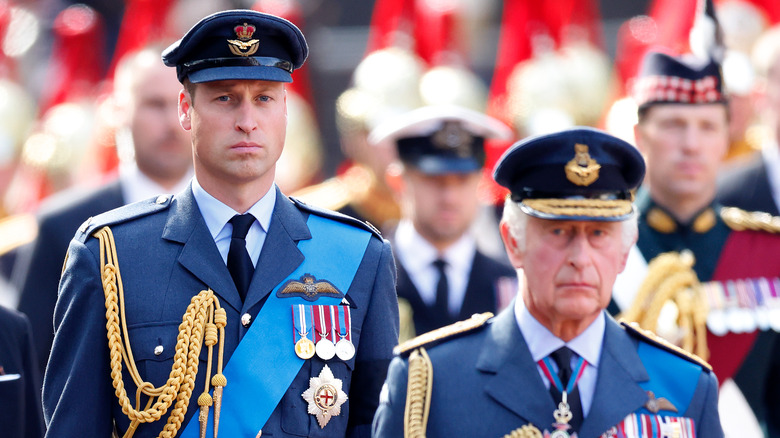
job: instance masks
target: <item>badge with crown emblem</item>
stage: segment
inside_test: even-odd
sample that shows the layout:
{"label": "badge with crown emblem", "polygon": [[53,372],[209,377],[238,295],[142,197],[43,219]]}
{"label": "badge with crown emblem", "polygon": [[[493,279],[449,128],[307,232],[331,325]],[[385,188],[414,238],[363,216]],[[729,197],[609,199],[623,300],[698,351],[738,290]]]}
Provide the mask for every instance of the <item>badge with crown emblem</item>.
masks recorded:
{"label": "badge with crown emblem", "polygon": [[565,169],[567,179],[573,183],[580,186],[588,186],[597,180],[599,176],[600,164],[590,156],[588,146],[583,144],[575,144],[575,155],[573,159],[566,164]]}
{"label": "badge with crown emblem", "polygon": [[251,39],[256,29],[256,27],[247,23],[243,23],[243,25],[239,25],[233,28],[238,39],[234,40],[227,40],[231,52],[236,55],[245,57],[252,56],[258,49],[259,39]]}

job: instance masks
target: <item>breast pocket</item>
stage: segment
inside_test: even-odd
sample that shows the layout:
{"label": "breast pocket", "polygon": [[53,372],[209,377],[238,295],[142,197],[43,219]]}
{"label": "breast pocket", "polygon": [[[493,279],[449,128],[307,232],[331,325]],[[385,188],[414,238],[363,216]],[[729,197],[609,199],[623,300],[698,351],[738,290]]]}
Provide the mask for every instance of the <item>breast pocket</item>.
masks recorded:
{"label": "breast pocket", "polygon": [[[178,329],[180,322],[167,322],[134,326],[128,329],[128,334],[135,364],[142,379],[157,387],[164,385],[170,377],[176,353],[177,340],[179,333]],[[207,348],[202,346],[199,357],[199,371],[207,358]]]}

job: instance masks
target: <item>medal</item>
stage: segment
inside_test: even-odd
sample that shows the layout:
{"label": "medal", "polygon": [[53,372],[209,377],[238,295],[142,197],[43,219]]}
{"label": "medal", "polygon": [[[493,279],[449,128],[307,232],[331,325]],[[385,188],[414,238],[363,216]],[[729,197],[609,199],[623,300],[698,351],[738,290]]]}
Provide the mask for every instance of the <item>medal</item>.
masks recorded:
{"label": "medal", "polygon": [[349,306],[334,306],[338,317],[334,319],[337,323],[337,332],[339,339],[335,347],[337,356],[343,361],[348,361],[354,357],[355,353],[355,347],[351,340],[351,315]]}
{"label": "medal", "polygon": [[300,304],[292,306],[294,331],[294,349],[297,356],[302,359],[306,360],[311,358],[315,355],[316,348],[314,343],[308,336],[311,330],[311,325],[309,315],[305,306]]}
{"label": "medal", "polygon": [[331,318],[330,306],[315,305],[311,307],[315,324],[316,338],[316,352],[317,356],[326,361],[331,359],[335,356],[336,352],[334,344],[328,337],[333,332]]}
{"label": "medal", "polygon": [[550,385],[561,391],[562,399],[552,414],[556,421],[552,424],[553,428],[551,432],[544,430],[544,438],[577,438],[576,432],[570,432],[572,426],[568,424],[571,420],[573,416],[568,400],[568,394],[572,392],[576,386],[587,364],[583,357],[579,358],[565,387],[556,373],[553,370],[549,356],[537,362],[544,374],[550,382]]}
{"label": "medal", "polygon": [[315,416],[320,427],[324,428],[332,417],[340,415],[341,407],[348,399],[347,395],[342,389],[342,381],[335,378],[328,365],[325,365],[321,371],[318,377],[310,377],[310,387],[300,395],[308,402],[308,413]]}

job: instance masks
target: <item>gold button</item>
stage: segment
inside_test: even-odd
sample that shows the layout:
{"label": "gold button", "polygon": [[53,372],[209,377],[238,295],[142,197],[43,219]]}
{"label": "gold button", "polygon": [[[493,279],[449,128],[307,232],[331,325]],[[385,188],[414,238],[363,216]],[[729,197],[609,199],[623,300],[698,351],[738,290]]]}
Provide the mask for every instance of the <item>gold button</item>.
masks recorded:
{"label": "gold button", "polygon": [[248,313],[246,313],[241,316],[241,324],[245,327],[249,327],[249,326],[251,322],[251,315]]}
{"label": "gold button", "polygon": [[157,356],[161,355],[164,350],[164,347],[161,345],[157,345],[154,350],[154,354]]}

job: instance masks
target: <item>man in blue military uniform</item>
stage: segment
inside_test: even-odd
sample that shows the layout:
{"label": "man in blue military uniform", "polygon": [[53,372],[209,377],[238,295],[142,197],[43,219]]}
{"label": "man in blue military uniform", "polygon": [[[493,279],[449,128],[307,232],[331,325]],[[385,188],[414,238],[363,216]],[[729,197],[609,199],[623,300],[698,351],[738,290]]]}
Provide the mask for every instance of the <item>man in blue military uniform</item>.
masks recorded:
{"label": "man in blue military uniform", "polygon": [[[746,399],[759,421],[768,423],[771,436],[780,436],[776,416],[768,415],[780,408],[776,395],[780,391],[777,364],[771,364],[772,351],[780,346],[778,335],[761,315],[775,305],[771,288],[780,273],[780,221],[766,214],[756,214],[734,209],[724,209],[716,201],[716,179],[728,147],[728,108],[720,67],[717,62],[688,55],[675,57],[661,52],[650,52],[645,56],[634,91],[638,106],[638,123],[635,128],[636,142],[647,161],[647,188],[638,194],[637,205],[640,210],[638,248],[616,286],[614,298],[626,317],[633,319],[639,309],[661,309],[671,295],[658,292],[643,297],[635,288],[623,285],[623,281],[637,285],[644,279],[669,278],[674,266],[651,262],[663,253],[689,251],[694,259],[691,275],[704,285],[696,299],[705,303],[692,306],[676,305],[666,307],[678,310],[679,318],[669,318],[673,323],[660,324],[644,323],[647,328],[655,330],[673,340],[689,336],[699,339],[689,348],[706,355],[721,383],[728,382],[730,388],[739,389],[744,397],[721,397],[721,417],[726,431],[732,423],[735,430],[744,432],[746,420],[736,407]],[[695,321],[687,331],[677,321],[691,320]],[[647,276],[637,273],[647,270]]]}
{"label": "man in blue military uniform", "polygon": [[500,227],[510,261],[524,272],[524,285],[513,306],[490,320],[485,314],[427,334],[400,346],[401,356],[393,360],[374,423],[374,435],[380,437],[415,436],[441,437],[456,436],[568,437],[663,436],[723,437],[717,410],[717,380],[704,362],[636,328],[616,323],[604,310],[609,302],[615,276],[624,268],[627,254],[637,235],[631,196],[644,176],[644,160],[630,144],[595,129],[579,128],[520,141],[508,150],[498,163],[494,174],[496,181],[511,191]]}
{"label": "man in blue military uniform", "polygon": [[44,425],[40,399],[40,377],[33,343],[30,323],[24,314],[0,306],[0,422],[3,426],[3,436],[10,438],[38,438],[44,436]]}
{"label": "man in blue military uniform", "polygon": [[515,272],[509,264],[484,254],[478,247],[477,233],[488,233],[492,230],[473,230],[480,205],[478,190],[485,158],[484,141],[490,138],[511,139],[511,130],[501,122],[477,112],[459,106],[439,105],[419,108],[387,120],[372,131],[369,140],[374,145],[388,143],[396,150],[400,162],[393,165],[388,175],[402,209],[402,218],[391,238],[398,269],[397,293],[401,303],[401,336],[403,340],[469,317],[475,313],[501,310],[510,303],[517,289]]}
{"label": "man in blue military uniform", "polygon": [[291,23],[275,16],[244,10],[218,12],[203,19],[163,53],[164,64],[175,67],[184,88],[178,95],[180,125],[192,135],[195,176],[189,188],[174,197],[162,196],[103,214],[85,222],[69,247],[54,317],[56,334],[44,384],[44,404],[49,436],[109,436],[115,430],[124,436],[187,436],[366,436],[399,329],[394,286],[394,267],[389,244],[362,222],[327,211],[316,210],[284,196],[274,185],[275,164],[283,149],[286,119],[285,83],[307,58],[308,49],[302,33]]}

